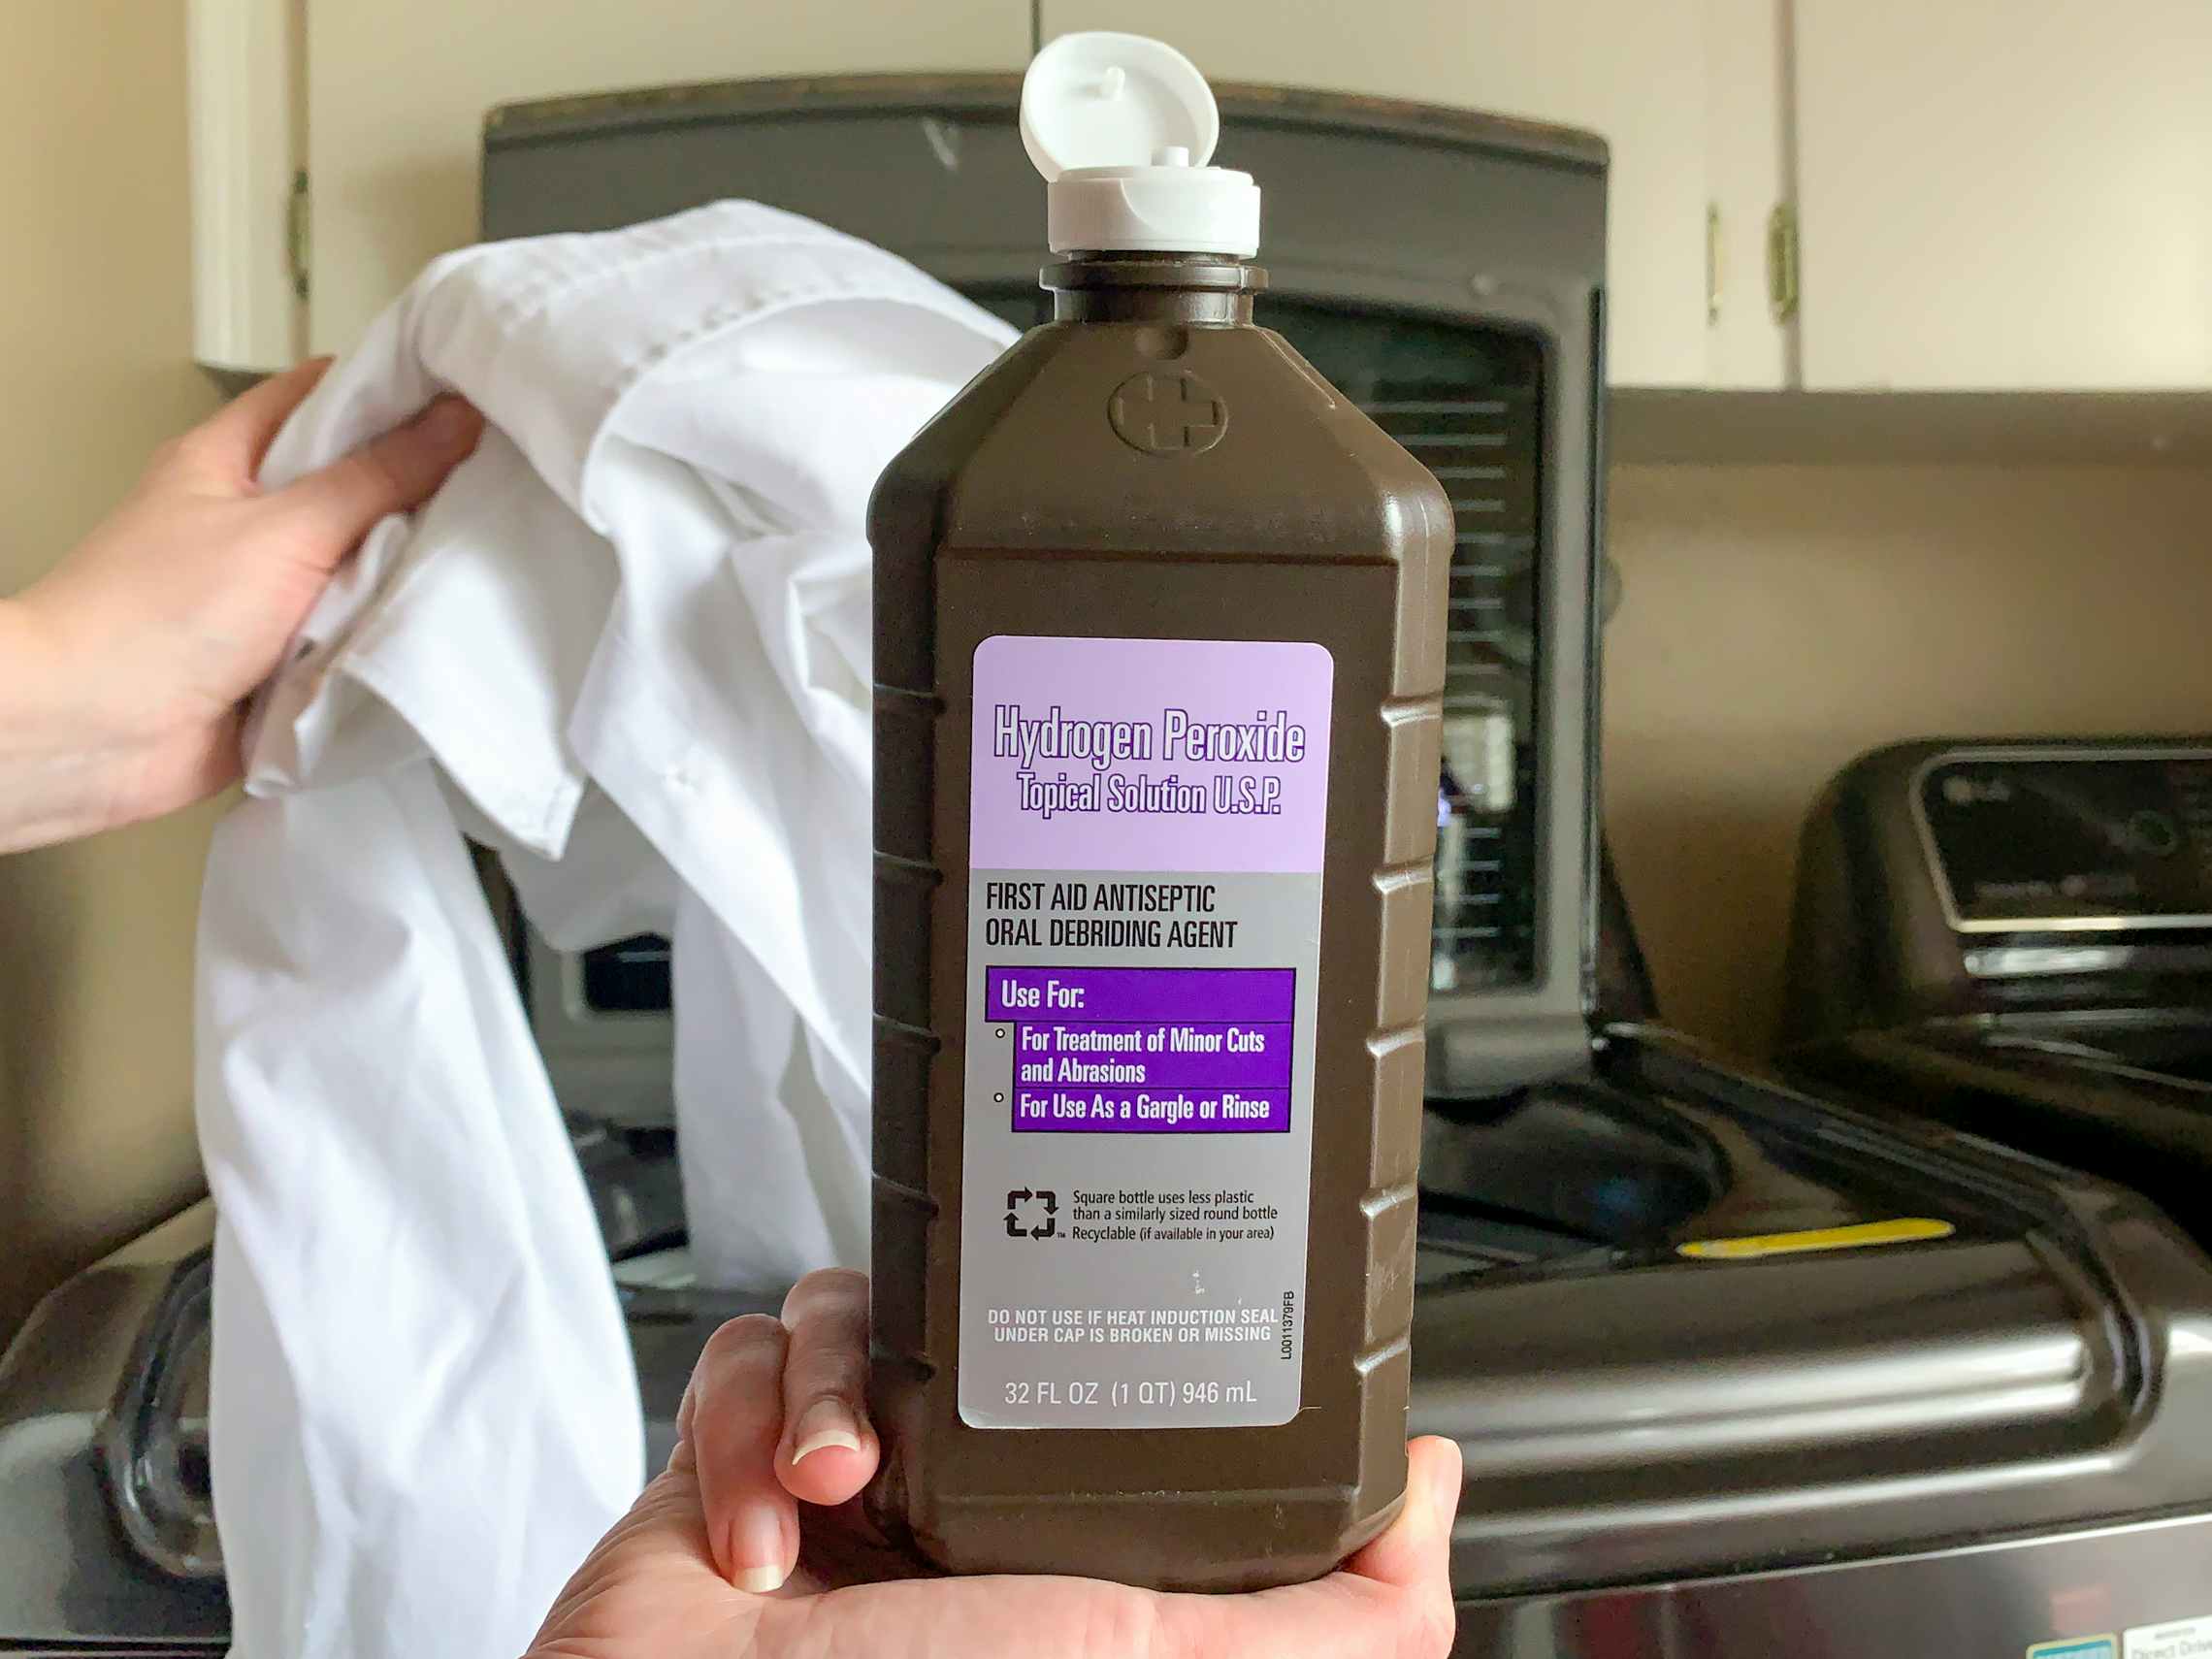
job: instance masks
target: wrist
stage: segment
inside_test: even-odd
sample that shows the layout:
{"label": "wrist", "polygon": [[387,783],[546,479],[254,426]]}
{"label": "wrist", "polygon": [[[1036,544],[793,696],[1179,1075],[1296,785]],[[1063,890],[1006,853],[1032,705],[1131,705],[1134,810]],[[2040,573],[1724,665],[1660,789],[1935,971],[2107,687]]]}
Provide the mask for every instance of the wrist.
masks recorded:
{"label": "wrist", "polygon": [[0,600],[0,851],[17,850],[97,832],[127,820],[125,781],[132,773],[140,744],[120,721],[108,718],[102,687],[87,684],[83,653],[71,651],[39,606],[28,595]]}

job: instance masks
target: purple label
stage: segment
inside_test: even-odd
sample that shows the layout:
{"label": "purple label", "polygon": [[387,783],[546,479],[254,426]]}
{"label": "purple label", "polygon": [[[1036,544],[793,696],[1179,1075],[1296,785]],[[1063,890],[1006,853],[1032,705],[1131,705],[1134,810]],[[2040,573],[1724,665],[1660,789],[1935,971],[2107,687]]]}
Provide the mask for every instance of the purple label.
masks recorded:
{"label": "purple label", "polygon": [[1288,1129],[1296,976],[1291,969],[1064,969],[1023,967],[987,970],[987,1019],[1010,1023],[1015,1060],[1011,1126],[1016,1132],[1281,1132]]}
{"label": "purple label", "polygon": [[987,973],[987,1019],[1052,1020],[1057,1023],[1185,1019],[1203,1022],[1289,1022],[1294,1012],[1295,974],[1293,969],[1201,969],[992,967]]}
{"label": "purple label", "polygon": [[1321,869],[1334,663],[1324,647],[1308,642],[998,636],[984,640],[975,652],[970,851],[971,868],[1312,873]]}
{"label": "purple label", "polygon": [[1015,1131],[1107,1132],[1282,1132],[1290,1128],[1289,1090],[1017,1090],[1013,1125]]}
{"label": "purple label", "polygon": [[[1181,1021],[1097,1025],[1075,1023],[1024,1024],[1016,1054],[1017,1081],[1025,1084],[1085,1085],[1124,1081],[1149,1084],[1171,1076],[1179,1086],[1188,1088],[1230,1086],[1251,1089],[1287,1089],[1292,1077],[1292,1026],[1288,1024],[1239,1024],[1196,1025]],[[1125,1076],[1129,1067],[1143,1067],[1143,1077]]]}

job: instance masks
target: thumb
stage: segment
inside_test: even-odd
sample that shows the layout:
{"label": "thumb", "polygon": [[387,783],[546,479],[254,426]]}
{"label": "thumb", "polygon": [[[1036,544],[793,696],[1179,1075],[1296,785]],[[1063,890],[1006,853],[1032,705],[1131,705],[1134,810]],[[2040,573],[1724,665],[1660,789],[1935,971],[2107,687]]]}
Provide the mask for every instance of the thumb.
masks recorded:
{"label": "thumb", "polygon": [[1346,1564],[1350,1574],[1409,1589],[1443,1592],[1448,1601],[1450,1535],[1457,1511],[1463,1468],[1460,1447],[1448,1440],[1431,1436],[1413,1441],[1408,1448],[1408,1478],[1404,1507],[1394,1523]]}
{"label": "thumb", "polygon": [[[1166,1596],[1154,1602],[1169,1635],[1158,1650],[1199,1653],[1300,1653],[1319,1659],[1382,1653],[1443,1657],[1453,1645],[1454,1610],[1449,1572],[1449,1542],[1461,1478],[1460,1448],[1449,1441],[1427,1436],[1410,1443],[1405,1501],[1393,1524],[1338,1571],[1319,1580],[1238,1597]],[[1223,1622],[1233,1620],[1238,1640],[1222,1642]]]}
{"label": "thumb", "polygon": [[462,398],[447,395],[435,401],[414,418],[291,485],[272,498],[307,528],[303,546],[313,549],[324,568],[334,568],[380,519],[391,513],[414,508],[436,492],[456,466],[472,452],[483,431],[483,417]]}

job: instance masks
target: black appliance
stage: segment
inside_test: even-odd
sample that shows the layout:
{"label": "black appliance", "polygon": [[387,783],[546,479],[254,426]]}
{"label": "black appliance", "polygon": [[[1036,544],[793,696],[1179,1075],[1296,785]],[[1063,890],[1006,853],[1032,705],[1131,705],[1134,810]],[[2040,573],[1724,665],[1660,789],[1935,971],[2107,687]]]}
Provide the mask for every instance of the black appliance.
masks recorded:
{"label": "black appliance", "polygon": [[1970,739],[1896,744],[1864,757],[1835,779],[1813,810],[1804,836],[1788,976],[1784,1041],[1791,1069],[2131,1186],[2156,1201],[2204,1245],[2212,1239],[2212,737],[2098,739]]}

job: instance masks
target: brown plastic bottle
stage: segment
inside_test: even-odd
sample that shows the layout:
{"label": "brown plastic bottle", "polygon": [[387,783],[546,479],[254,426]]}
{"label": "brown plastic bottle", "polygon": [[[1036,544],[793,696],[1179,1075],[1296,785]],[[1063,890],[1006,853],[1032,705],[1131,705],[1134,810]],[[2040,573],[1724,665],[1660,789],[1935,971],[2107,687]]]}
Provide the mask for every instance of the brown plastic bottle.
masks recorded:
{"label": "brown plastic bottle", "polygon": [[973,382],[884,472],[870,508],[876,608],[874,1403],[891,1453],[870,1504],[881,1525],[954,1572],[1070,1572],[1156,1587],[1242,1589],[1318,1577],[1383,1526],[1401,1504],[1450,507],[1433,477],[1251,313],[1264,276],[1241,258],[1145,249],[1080,253],[1045,271],[1056,312]]}

